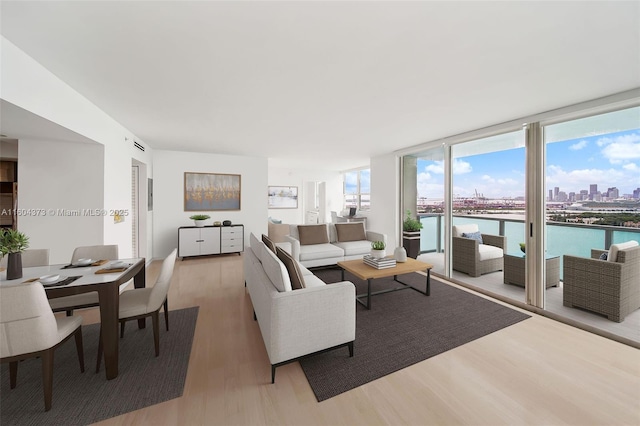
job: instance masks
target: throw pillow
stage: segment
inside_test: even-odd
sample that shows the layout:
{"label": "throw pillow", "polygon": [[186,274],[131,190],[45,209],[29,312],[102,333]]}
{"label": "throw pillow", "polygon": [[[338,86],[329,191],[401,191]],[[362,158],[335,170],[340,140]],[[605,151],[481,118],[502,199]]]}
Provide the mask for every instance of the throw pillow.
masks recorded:
{"label": "throw pillow", "polygon": [[262,240],[265,245],[275,254],[276,254],[276,247],[275,243],[264,234],[262,234]]}
{"label": "throw pillow", "polygon": [[607,260],[608,254],[609,253],[605,252],[603,253],[599,256],[600,261],[601,260]]}
{"label": "throw pillow", "polygon": [[480,243],[478,244],[483,244],[483,241],[481,232],[474,232],[472,233],[464,233],[463,232],[462,237],[471,239],[476,240]]}
{"label": "throw pillow", "polygon": [[290,254],[285,251],[279,247],[277,247],[277,256],[282,262],[285,266],[288,272],[291,284],[292,291],[293,290],[305,288],[305,285],[302,273],[297,263]]}
{"label": "throw pillow", "polygon": [[298,225],[299,240],[301,245],[308,245],[329,243],[328,233],[326,225],[322,224],[322,225]]}
{"label": "throw pillow", "polygon": [[355,223],[349,223],[337,224],[335,225],[337,234],[337,241],[341,242],[358,241],[366,240],[366,234],[363,222],[357,222]]}

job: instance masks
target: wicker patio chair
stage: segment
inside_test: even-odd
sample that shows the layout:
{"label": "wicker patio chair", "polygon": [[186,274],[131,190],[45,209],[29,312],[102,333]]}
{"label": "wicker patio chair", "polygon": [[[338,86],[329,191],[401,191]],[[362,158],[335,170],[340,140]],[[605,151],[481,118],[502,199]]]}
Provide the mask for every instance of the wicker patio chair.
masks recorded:
{"label": "wicker patio chair", "polygon": [[591,249],[591,258],[587,258],[564,255],[563,278],[563,305],[569,307],[575,307],[584,309],[604,315],[611,321],[622,322],[628,314],[640,308],[640,246],[618,251],[616,261],[599,260],[599,256],[607,251]]}
{"label": "wicker patio chair", "polygon": [[[473,278],[488,273],[503,270],[504,260],[503,256],[506,245],[506,237],[502,236],[486,234],[481,234],[483,243],[481,244],[476,240],[470,238],[462,237],[462,233],[477,231],[477,225],[465,225],[461,226],[454,226],[452,241],[452,268],[457,271],[466,273]],[[497,254],[493,256],[480,255],[481,250],[492,251]],[[499,251],[493,249],[498,247]]]}

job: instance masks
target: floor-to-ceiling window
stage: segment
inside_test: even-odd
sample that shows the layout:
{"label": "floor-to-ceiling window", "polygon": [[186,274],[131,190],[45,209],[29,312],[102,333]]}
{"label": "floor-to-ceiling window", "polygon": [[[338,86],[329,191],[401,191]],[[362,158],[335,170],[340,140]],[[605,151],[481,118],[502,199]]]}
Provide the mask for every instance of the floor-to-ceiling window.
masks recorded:
{"label": "floor-to-ceiling window", "polygon": [[[403,157],[403,212],[412,196],[424,226],[420,258],[434,265],[434,272],[501,298],[543,308],[552,316],[620,340],[640,343],[640,310],[636,309],[621,322],[609,320],[595,308],[589,309],[563,304],[566,291],[563,284],[565,256],[592,257],[594,250],[606,251],[613,244],[640,240],[640,108],[636,92],[636,98],[613,96],[601,103],[569,107],[486,129],[429,143]],[[482,234],[497,235],[506,239],[503,268],[493,271],[482,270],[477,275],[457,266],[453,226],[476,225]],[[609,295],[598,302],[608,304],[615,296]],[[638,282],[634,285],[640,285],[640,271],[633,270]],[[415,163],[415,173],[407,173],[411,165]]]}
{"label": "floor-to-ceiling window", "polygon": [[344,177],[344,208],[356,208],[358,211],[363,210],[365,211],[370,209],[370,195],[371,191],[370,182],[370,169],[362,169],[353,171],[345,172]]}
{"label": "floor-to-ceiling window", "polygon": [[[612,244],[634,241],[640,242],[640,107],[635,107],[543,126],[546,146],[546,187],[547,201],[546,244],[547,252],[558,256],[560,280],[569,279],[569,285],[564,285],[561,291],[547,292],[546,309],[621,335],[631,339],[640,340],[640,311],[636,311],[619,323],[606,317],[622,303],[629,303],[623,290],[617,289],[616,277],[610,277],[609,288],[601,287],[595,271],[582,276],[582,268],[596,268],[601,264],[597,262],[571,263],[565,269],[565,255],[578,257],[578,262],[597,256],[592,250],[608,250]],[[574,269],[578,267],[580,285],[577,289],[571,284],[576,278]],[[635,293],[640,293],[640,265],[638,265],[635,285],[639,286]]]}

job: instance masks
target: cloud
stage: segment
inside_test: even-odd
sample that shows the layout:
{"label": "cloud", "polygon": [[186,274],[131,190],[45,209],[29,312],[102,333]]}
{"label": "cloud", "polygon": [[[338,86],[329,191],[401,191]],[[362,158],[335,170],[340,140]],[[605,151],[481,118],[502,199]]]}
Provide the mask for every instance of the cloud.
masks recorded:
{"label": "cloud", "polygon": [[569,147],[570,150],[577,151],[586,148],[588,145],[588,141],[584,140],[582,140],[574,144]]}
{"label": "cloud", "polygon": [[628,171],[634,172],[635,171],[640,172],[640,168],[637,164],[633,163],[628,163],[624,165],[623,164],[622,168]]}
{"label": "cloud", "polygon": [[[464,174],[472,172],[473,169],[470,163],[457,159],[453,159],[453,174]],[[426,166],[424,171],[430,172],[436,174],[444,174],[444,161],[434,161],[433,163]]]}
{"label": "cloud", "polygon": [[634,132],[634,133],[612,137],[608,137],[598,138],[597,145],[602,148],[601,152],[602,156],[608,160],[612,164],[622,164],[631,160],[640,159],[640,132]]}

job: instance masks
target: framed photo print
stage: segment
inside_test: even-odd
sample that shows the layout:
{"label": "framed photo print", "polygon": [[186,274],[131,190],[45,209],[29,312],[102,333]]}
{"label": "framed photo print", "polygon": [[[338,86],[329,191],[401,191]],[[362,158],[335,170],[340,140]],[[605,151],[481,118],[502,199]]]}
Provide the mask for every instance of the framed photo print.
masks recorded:
{"label": "framed photo print", "polygon": [[274,209],[279,208],[285,209],[288,208],[298,208],[298,186],[268,186],[268,208]]}
{"label": "framed photo print", "polygon": [[184,211],[240,210],[241,205],[241,176],[232,174],[199,173],[193,172],[184,172]]}

